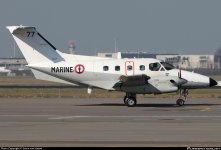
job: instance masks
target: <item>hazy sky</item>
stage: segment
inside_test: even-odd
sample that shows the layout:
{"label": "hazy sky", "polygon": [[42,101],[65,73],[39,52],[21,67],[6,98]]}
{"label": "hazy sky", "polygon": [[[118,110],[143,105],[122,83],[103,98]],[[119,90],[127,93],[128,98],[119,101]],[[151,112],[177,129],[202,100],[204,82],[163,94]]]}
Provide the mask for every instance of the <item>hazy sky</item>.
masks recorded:
{"label": "hazy sky", "polygon": [[[13,40],[5,26],[10,25],[21,25],[36,26],[39,32],[54,45],[60,50],[64,52],[68,52],[68,41],[72,40],[76,41],[77,52],[80,54],[86,54],[93,55],[97,52],[114,52],[114,39],[117,39],[117,43],[119,50],[124,51],[136,50],[145,51],[153,53],[163,52],[189,54],[213,54],[215,50],[221,47],[221,0],[0,0],[0,57],[9,57],[13,56]],[[21,56],[17,49],[15,54]]]}

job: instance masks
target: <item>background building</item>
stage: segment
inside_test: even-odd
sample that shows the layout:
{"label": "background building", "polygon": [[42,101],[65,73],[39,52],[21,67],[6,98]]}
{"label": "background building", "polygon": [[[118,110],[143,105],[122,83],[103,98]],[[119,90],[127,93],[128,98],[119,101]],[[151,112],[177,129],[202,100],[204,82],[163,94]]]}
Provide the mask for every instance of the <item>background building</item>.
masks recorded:
{"label": "background building", "polygon": [[[152,54],[145,52],[127,52],[105,53],[99,53],[96,55],[100,57],[121,58],[155,58],[163,61],[168,62],[178,68],[180,67],[187,70],[190,70],[204,74],[209,74],[220,75],[221,73],[221,48],[214,53],[214,55],[190,55],[168,54]],[[33,76],[32,72],[31,72],[30,68],[26,67],[27,63],[25,59],[23,58],[0,58],[0,75],[15,76]],[[70,53],[74,54],[76,53],[75,48],[74,42],[70,40],[69,45],[69,47]]]}
{"label": "background building", "polygon": [[[220,53],[216,54],[217,55],[187,55],[169,54],[151,54],[144,52],[121,52],[121,57],[124,58],[155,58],[163,61],[168,62],[176,67],[179,67],[187,69],[196,69],[201,68],[208,69],[212,69],[216,68],[220,69],[221,64],[220,66],[221,54],[221,50],[220,48]],[[114,53],[98,53],[98,56],[101,57],[107,57],[118,58],[116,57],[120,54]]]}
{"label": "background building", "polygon": [[220,69],[221,67],[221,48],[220,48],[215,52],[214,57],[214,62],[215,64],[214,63],[215,68],[216,68]]}
{"label": "background building", "polygon": [[156,58],[166,62],[168,62],[178,68],[180,67],[186,69],[201,69],[199,68],[206,69],[214,69],[215,67],[214,59],[214,55],[157,55]]}
{"label": "background building", "polygon": [[[3,69],[0,69],[0,75],[17,76],[28,76],[32,75],[32,73],[30,69],[31,68],[26,67],[27,63],[25,59],[23,58],[0,58],[0,67]],[[7,72],[4,70],[10,70],[10,72],[5,73]]]}
{"label": "background building", "polygon": [[68,47],[70,55],[71,54],[76,54],[76,44],[74,43],[77,43],[73,40],[71,40],[68,42],[69,46]]}
{"label": "background building", "polygon": [[[155,58],[163,61],[168,62],[178,68],[180,67],[183,69],[209,75],[211,74],[216,75],[220,75],[221,73],[221,48],[214,53],[214,55],[189,55],[169,54],[151,54],[144,52],[121,52],[121,58]],[[98,53],[98,56],[101,57],[108,57],[119,58],[119,53]]]}

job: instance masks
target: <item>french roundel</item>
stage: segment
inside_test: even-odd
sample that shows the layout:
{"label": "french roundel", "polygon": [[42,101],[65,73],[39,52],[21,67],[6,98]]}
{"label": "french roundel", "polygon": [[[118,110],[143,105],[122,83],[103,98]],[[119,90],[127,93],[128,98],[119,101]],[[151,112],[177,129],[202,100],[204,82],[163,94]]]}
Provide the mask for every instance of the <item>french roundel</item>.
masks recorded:
{"label": "french roundel", "polygon": [[78,74],[82,74],[83,73],[85,69],[84,65],[80,64],[79,64],[75,66],[75,72]]}

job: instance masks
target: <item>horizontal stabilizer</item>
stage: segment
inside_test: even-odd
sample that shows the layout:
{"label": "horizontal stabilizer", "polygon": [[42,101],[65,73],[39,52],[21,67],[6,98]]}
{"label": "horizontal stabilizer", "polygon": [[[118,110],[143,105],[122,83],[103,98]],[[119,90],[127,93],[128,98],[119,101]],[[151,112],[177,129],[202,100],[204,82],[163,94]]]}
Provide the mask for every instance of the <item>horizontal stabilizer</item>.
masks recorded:
{"label": "horizontal stabilizer", "polygon": [[36,79],[48,81],[60,83],[67,84],[75,86],[80,86],[78,85],[74,84],[70,82],[68,82],[66,81],[55,77],[41,72],[37,70],[32,69],[32,71]]}

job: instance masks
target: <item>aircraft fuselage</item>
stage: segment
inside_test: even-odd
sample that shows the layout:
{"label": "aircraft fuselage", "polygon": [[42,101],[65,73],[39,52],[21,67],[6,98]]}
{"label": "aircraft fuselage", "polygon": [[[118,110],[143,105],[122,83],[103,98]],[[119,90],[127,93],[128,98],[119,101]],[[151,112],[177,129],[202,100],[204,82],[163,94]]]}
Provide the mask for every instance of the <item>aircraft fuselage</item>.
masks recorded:
{"label": "aircraft fuselage", "polygon": [[[75,84],[81,84],[86,85],[92,87],[96,87],[108,90],[118,90],[122,91],[135,93],[140,94],[158,94],[163,93],[174,92],[178,90],[177,86],[174,85],[171,80],[175,81],[176,83],[180,82],[178,75],[180,71],[179,69],[171,68],[167,69],[163,66],[159,60],[147,58],[148,59],[104,59],[99,59],[99,57],[92,57],[95,59],[89,60],[83,60],[78,56],[74,55],[68,62],[64,61],[56,63],[49,63],[33,64],[27,65],[33,69],[47,74]],[[182,79],[188,81],[182,85],[182,88],[186,88],[190,89],[197,88],[202,88],[211,86],[211,80],[209,77],[205,76],[195,73],[182,70]],[[119,87],[115,86],[121,80],[119,80],[121,76],[135,76],[137,75],[146,75],[150,78],[147,83],[142,85],[124,86]],[[81,61],[77,61],[76,58],[81,59]]]}

